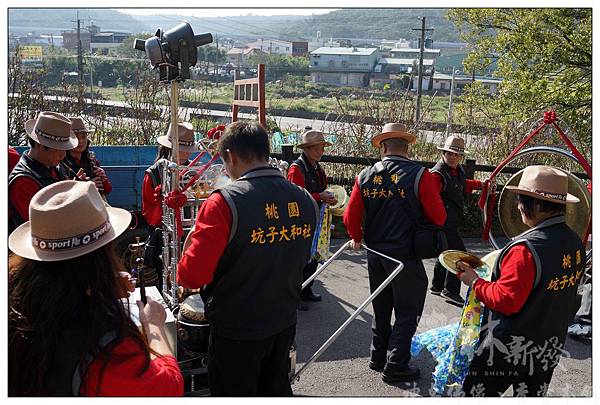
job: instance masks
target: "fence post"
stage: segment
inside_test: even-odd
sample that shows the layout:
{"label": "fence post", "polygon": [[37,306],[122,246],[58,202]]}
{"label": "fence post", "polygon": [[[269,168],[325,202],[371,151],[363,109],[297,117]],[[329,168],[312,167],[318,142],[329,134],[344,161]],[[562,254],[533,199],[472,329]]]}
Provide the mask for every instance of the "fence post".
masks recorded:
{"label": "fence post", "polygon": [[465,171],[465,174],[468,179],[473,179],[474,177],[475,172],[476,160],[474,159],[466,159],[464,164],[463,167]]}
{"label": "fence post", "polygon": [[290,165],[293,161],[293,149],[294,145],[290,144],[282,144],[281,147],[283,160],[289,163]]}

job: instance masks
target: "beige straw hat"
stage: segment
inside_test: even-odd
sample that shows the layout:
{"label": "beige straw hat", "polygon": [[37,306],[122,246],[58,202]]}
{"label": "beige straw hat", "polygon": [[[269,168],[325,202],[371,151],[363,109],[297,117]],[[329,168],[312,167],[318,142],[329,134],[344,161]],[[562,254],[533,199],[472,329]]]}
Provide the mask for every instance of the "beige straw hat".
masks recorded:
{"label": "beige straw hat", "polygon": [[404,139],[407,143],[411,144],[416,142],[416,136],[408,131],[405,125],[398,123],[389,123],[384,125],[382,132],[372,137],[371,142],[374,148],[379,148],[382,141],[389,139],[395,138]]}
{"label": "beige straw hat", "polygon": [[[188,122],[181,122],[177,124],[179,140],[179,151],[195,152],[199,150],[197,143],[195,141],[194,130],[192,124]],[[171,136],[173,128],[171,124],[168,130],[168,135],[164,135],[157,138],[158,143],[169,148],[172,148],[172,140]]]}
{"label": "beige straw hat", "polygon": [[39,113],[36,119],[31,119],[25,122],[25,130],[28,136],[40,144],[53,149],[62,150],[70,150],[78,146],[78,141],[76,136],[71,127],[71,120],[64,115],[54,112],[43,111]]}
{"label": "beige straw hat", "polygon": [[455,136],[449,136],[445,141],[444,145],[436,147],[439,150],[446,151],[456,153],[462,155],[469,152],[465,150],[465,142],[462,138]]}
{"label": "beige straw hat", "polygon": [[524,169],[520,180],[518,186],[505,186],[506,189],[516,193],[530,196],[539,199],[561,204],[572,203],[578,203],[580,199],[568,193],[568,176],[562,171],[550,166],[536,165],[538,166],[529,166]]}
{"label": "beige straw hat", "polygon": [[41,261],[59,261],[79,257],[100,248],[115,239],[128,228],[132,215],[126,210],[110,207],[106,207],[93,182],[67,180],[52,184],[38,191],[31,200],[29,211],[30,220],[13,231],[9,237],[9,249],[21,257]]}
{"label": "beige straw hat", "polygon": [[94,132],[89,129],[86,126],[82,118],[80,117],[70,117],[72,130],[75,133],[86,133],[88,134]]}
{"label": "beige straw hat", "polygon": [[310,130],[305,132],[301,135],[300,140],[296,147],[303,149],[309,147],[319,145],[330,146],[333,144],[327,141],[326,142],[324,135],[321,131],[315,130]]}

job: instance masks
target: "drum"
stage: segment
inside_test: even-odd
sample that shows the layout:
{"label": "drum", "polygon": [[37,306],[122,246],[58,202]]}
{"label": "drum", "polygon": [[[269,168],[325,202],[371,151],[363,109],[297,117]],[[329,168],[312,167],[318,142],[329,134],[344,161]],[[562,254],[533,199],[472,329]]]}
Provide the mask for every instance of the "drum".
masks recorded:
{"label": "drum", "polygon": [[177,330],[178,342],[181,347],[195,353],[208,353],[208,343],[210,327],[205,315],[204,304],[199,294],[188,297],[180,305],[177,317]]}

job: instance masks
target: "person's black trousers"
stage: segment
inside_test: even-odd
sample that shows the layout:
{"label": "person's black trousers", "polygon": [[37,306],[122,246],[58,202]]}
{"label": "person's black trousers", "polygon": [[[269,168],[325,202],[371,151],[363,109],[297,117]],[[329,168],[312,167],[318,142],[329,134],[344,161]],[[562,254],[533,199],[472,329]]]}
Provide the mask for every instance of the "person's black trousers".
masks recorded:
{"label": "person's black trousers", "polygon": [[[396,277],[372,302],[374,311],[372,326],[373,335],[371,349],[371,360],[376,363],[386,363],[385,369],[389,371],[402,370],[406,368],[411,357],[410,350],[412,338],[417,328],[419,319],[423,311],[428,281],[422,262],[418,260],[405,260],[403,269]],[[370,290],[372,294],[398,265],[395,263],[372,253],[367,253]],[[392,310],[394,310],[395,320],[393,327],[391,325],[391,318]],[[394,257],[390,252],[381,252]]]}
{"label": "person's black trousers", "polygon": [[[461,283],[458,277],[452,273],[448,272],[437,259],[434,268],[434,275],[432,281],[432,287],[439,291],[445,288],[449,293],[460,295]],[[466,251],[464,243],[458,232],[458,228],[452,228],[446,229],[444,229],[448,243],[448,249]]]}
{"label": "person's black trousers", "polygon": [[[314,274],[318,267],[318,261],[316,260],[311,260],[311,261],[307,263],[303,270],[303,283]],[[314,283],[314,280],[313,280],[303,289],[301,295],[303,296],[310,295],[311,289]]]}
{"label": "person's black trousers", "polygon": [[485,350],[482,354],[475,356],[470,366],[469,372],[463,384],[463,389],[465,396],[471,397],[475,396],[496,397],[500,397],[511,385],[513,388],[513,396],[541,397],[546,396],[547,390],[553,375],[554,367],[550,367],[547,371],[537,370],[530,375],[528,370],[522,370],[522,367],[516,367],[510,362],[498,355],[494,354],[492,364],[488,366],[489,351]]}
{"label": "person's black trousers", "polygon": [[209,356],[208,369],[209,389],[212,396],[292,396],[292,389],[288,378],[289,368],[289,352],[294,340],[296,324],[295,324],[278,333],[263,340],[237,340],[222,337],[214,334],[212,327],[209,339],[208,356]]}

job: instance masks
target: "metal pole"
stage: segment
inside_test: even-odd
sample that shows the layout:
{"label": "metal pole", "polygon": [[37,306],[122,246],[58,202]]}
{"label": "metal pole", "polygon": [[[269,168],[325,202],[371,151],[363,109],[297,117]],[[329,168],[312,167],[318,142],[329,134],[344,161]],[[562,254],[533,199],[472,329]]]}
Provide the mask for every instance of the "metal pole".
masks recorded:
{"label": "metal pole", "polygon": [[310,276],[302,285],[302,289],[303,289],[311,282],[321,273],[323,272],[328,265],[340,256],[350,245],[351,241],[348,241],[337,251],[324,263],[319,267],[317,271]]}
{"label": "metal pole", "polygon": [[82,46],[80,34],[80,23],[81,21],[78,16],[78,11],[77,13],[77,54],[78,74],[78,78],[80,89],[80,91],[83,86],[83,63]]}
{"label": "metal pole", "polygon": [[[174,162],[178,165],[180,164],[179,159],[179,147],[178,140],[179,142],[178,125],[178,107],[179,103],[178,98],[178,84],[176,80],[171,81],[171,129],[172,151],[172,157]],[[176,171],[176,181],[174,182],[173,189],[178,189],[179,183],[178,175],[178,171]]]}
{"label": "metal pole", "polygon": [[453,99],[453,95],[455,86],[455,77],[456,71],[453,66],[450,94],[449,102],[449,106],[446,131],[446,136],[449,136],[451,130],[452,120]]}
{"label": "metal pole", "polygon": [[347,327],[373,300],[375,298],[380,294],[404,267],[403,263],[395,259],[368,248],[364,244],[363,246],[366,250],[398,263],[397,267],[371,295],[354,312],[336,331],[311,357],[294,375],[291,379],[291,381],[299,379],[300,374],[320,356],[337,338]]}
{"label": "metal pole", "polygon": [[424,52],[425,30],[425,17],[422,17],[422,21],[420,41],[419,67],[418,72],[418,79],[417,98],[416,113],[416,117],[415,121],[419,122],[420,118],[421,102],[422,91],[423,71],[423,56]]}

